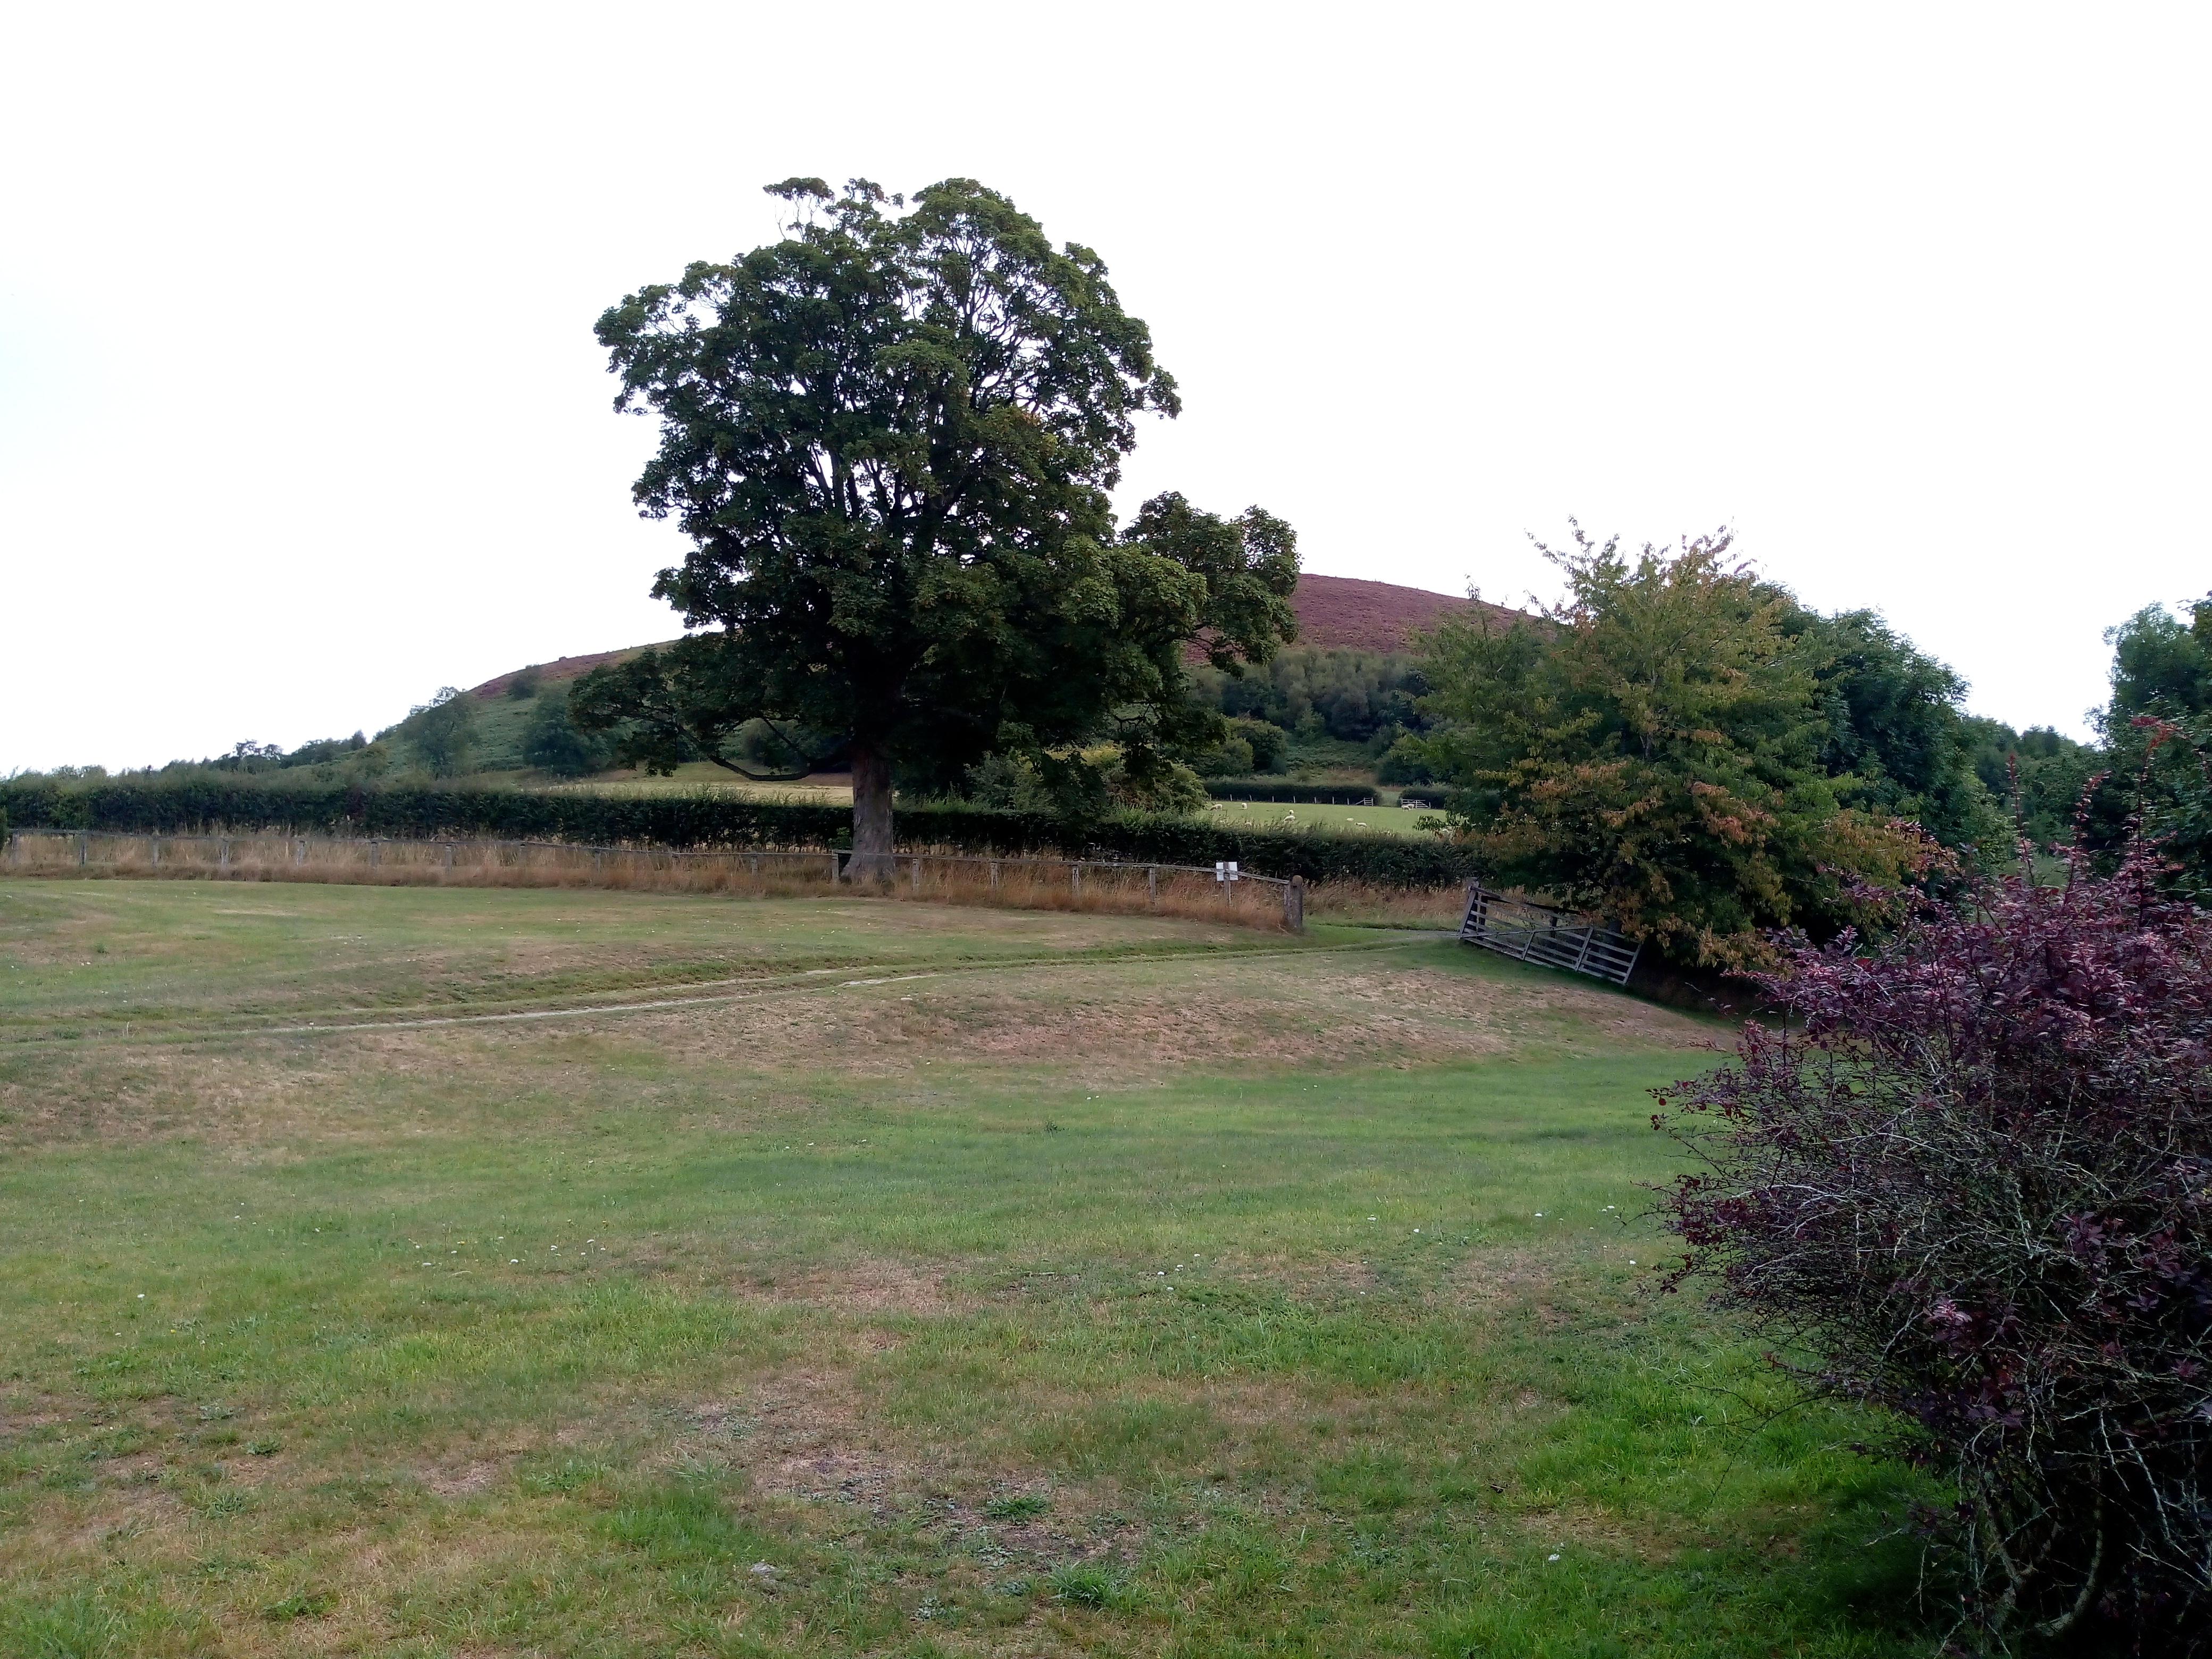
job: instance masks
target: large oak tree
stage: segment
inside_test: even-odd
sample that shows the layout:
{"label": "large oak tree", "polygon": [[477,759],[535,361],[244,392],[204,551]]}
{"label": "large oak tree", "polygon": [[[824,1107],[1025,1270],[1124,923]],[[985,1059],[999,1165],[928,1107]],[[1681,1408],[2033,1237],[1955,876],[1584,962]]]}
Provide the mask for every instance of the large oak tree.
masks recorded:
{"label": "large oak tree", "polygon": [[1219,667],[1265,660],[1294,630],[1295,539],[1287,526],[1256,508],[1228,520],[1162,495],[1118,534],[1109,501],[1141,412],[1176,413],[1175,381],[1154,362],[1148,329],[1122,309],[1097,254],[1073,243],[1055,249],[1036,222],[979,183],[950,179],[905,201],[861,180],[835,194],[817,179],[770,186],[798,217],[783,239],[726,264],[693,264],[678,283],[643,289],[601,316],[597,332],[623,382],[617,408],[659,416],[661,443],[634,489],[647,515],[675,520],[694,544],[682,567],[662,572],[653,591],[683,612],[687,638],[586,678],[573,697],[580,725],[617,733],[619,757],[661,769],[696,756],[750,775],[739,734],[766,722],[773,748],[809,762],[841,752],[853,770],[855,874],[882,874],[891,845],[892,778],[946,782],[988,752],[1022,754],[1063,783],[1083,770],[1082,745],[1113,742],[1139,789],[1218,723],[1188,697],[1184,660],[1192,641]]}

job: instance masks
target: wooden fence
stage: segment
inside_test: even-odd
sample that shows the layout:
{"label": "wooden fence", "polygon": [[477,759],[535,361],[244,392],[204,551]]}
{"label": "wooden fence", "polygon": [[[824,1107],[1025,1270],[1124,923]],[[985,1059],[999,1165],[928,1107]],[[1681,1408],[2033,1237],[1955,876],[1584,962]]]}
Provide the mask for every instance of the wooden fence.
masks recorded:
{"label": "wooden fence", "polygon": [[[0,869],[22,874],[82,869],[109,872],[341,881],[366,869],[372,881],[486,879],[527,884],[533,875],[578,884],[641,885],[657,875],[678,877],[677,884],[730,886],[733,877],[830,885],[850,882],[851,851],[823,848],[691,850],[517,841],[204,834],[137,834],[33,828],[9,833]],[[891,854],[890,879],[920,895],[945,890],[998,896],[1018,882],[1027,895],[1062,882],[1066,900],[1079,907],[1103,889],[1132,900],[1140,882],[1147,905],[1158,905],[1170,885],[1182,895],[1212,892],[1224,905],[1273,890],[1284,927],[1304,932],[1306,883],[1255,875],[1227,865],[1206,867],[1109,860],[975,855],[929,850]]]}
{"label": "wooden fence", "polygon": [[1562,908],[1492,892],[1476,881],[1468,884],[1467,907],[1459,937],[1461,940],[1518,960],[1586,975],[1625,986],[1640,954],[1640,944],[1627,939],[1619,930]]}

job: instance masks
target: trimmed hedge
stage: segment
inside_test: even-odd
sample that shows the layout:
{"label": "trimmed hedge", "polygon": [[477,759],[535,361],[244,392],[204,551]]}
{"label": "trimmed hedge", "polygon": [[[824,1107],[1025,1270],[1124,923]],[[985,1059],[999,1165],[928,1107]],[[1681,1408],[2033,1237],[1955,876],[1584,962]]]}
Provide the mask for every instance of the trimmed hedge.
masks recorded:
{"label": "trimmed hedge", "polygon": [[1446,805],[1449,792],[1444,787],[1430,785],[1416,785],[1404,787],[1400,793],[1401,805],[1409,802],[1421,805],[1441,808]]}
{"label": "trimmed hedge", "polygon": [[1370,805],[1380,804],[1378,792],[1373,786],[1307,784],[1286,781],[1212,780],[1204,785],[1210,799],[1230,801],[1273,802],[1288,804],[1328,804]]}
{"label": "trimmed hedge", "polygon": [[[276,830],[410,838],[462,836],[693,848],[850,845],[851,812],[847,806],[750,800],[716,794],[621,795],[434,786],[377,787],[260,781],[246,775],[203,775],[185,779],[65,784],[29,781],[0,783],[0,812],[18,827],[82,829],[123,833]],[[1439,840],[1330,835],[1310,830],[1248,830],[1188,817],[1123,816],[1081,830],[1045,814],[934,804],[900,808],[895,819],[898,846],[911,848],[951,847],[971,853],[1030,854],[1200,866],[1232,859],[1257,874],[1414,887],[1454,884],[1476,872],[1468,851]]]}

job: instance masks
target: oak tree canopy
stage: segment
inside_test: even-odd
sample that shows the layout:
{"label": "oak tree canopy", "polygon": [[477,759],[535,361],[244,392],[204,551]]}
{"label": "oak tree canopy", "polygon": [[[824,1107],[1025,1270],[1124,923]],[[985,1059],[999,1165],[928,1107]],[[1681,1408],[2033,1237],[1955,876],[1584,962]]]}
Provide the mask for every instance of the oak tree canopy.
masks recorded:
{"label": "oak tree canopy", "polygon": [[1294,631],[1295,538],[1288,525],[1256,508],[1227,520],[1163,495],[1118,532],[1109,500],[1142,413],[1176,414],[1176,382],[1153,359],[1149,330],[1123,310],[1097,253],[1072,243],[1058,248],[1007,198],[969,179],[946,179],[905,200],[861,179],[835,193],[819,179],[771,185],[795,216],[783,239],[725,264],[694,263],[677,283],[646,287],[602,314],[596,331],[622,383],[617,409],[659,416],[661,441],[633,490],[646,515],[673,520],[693,543],[682,566],[660,572],[653,591],[683,613],[685,639],[586,676],[572,697],[579,726],[616,733],[617,758],[659,770],[697,757],[755,776],[738,738],[764,721],[774,749],[805,765],[842,757],[854,775],[855,873],[882,874],[891,846],[891,783],[943,784],[990,752],[1024,756],[1073,797],[1082,793],[1085,744],[1117,744],[1126,780],[1140,791],[1219,725],[1187,696],[1185,655],[1193,641],[1217,667],[1266,660]]}

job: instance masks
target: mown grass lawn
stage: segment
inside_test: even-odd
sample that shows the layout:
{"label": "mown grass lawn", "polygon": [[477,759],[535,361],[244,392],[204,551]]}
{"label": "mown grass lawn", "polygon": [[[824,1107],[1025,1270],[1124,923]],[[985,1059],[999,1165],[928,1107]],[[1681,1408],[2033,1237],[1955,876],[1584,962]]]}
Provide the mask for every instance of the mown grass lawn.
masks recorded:
{"label": "mown grass lawn", "polygon": [[[1787,1413],[1754,1356],[1688,1302],[1657,1297],[1638,1184],[1666,1168],[1642,1090],[1703,1064],[1708,1027],[1442,945],[1322,933],[1303,947],[1183,922],[867,904],[501,891],[19,881],[0,891],[0,1653],[1869,1655],[1916,1651],[1904,1473],[1850,1451],[1863,1427],[1828,1412]],[[500,1023],[474,1017],[633,994],[665,963],[733,964],[724,1000]],[[285,1035],[306,1006],[368,1029]]]}

